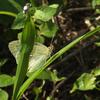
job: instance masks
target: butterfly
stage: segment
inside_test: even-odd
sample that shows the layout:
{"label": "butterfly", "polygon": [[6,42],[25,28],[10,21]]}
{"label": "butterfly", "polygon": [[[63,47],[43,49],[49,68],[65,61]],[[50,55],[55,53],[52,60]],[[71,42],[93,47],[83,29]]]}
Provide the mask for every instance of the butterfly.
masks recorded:
{"label": "butterfly", "polygon": [[[43,66],[43,65],[50,56],[52,52],[52,46],[50,47],[48,47],[40,43],[36,42],[35,42],[31,53],[29,59],[29,66],[27,72],[27,76],[31,76],[30,75],[41,67]],[[17,64],[18,62],[18,58],[20,51],[20,41],[19,40],[15,40],[15,41],[10,42],[8,46],[10,51],[11,51],[12,55],[15,57]]]}

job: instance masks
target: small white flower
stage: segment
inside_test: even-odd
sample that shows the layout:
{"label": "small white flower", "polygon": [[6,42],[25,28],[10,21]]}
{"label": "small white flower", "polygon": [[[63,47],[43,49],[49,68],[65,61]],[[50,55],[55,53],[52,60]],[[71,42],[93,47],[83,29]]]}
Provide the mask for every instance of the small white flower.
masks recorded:
{"label": "small white flower", "polygon": [[28,10],[30,6],[31,8],[31,4],[27,3],[23,8],[23,13],[26,13]]}

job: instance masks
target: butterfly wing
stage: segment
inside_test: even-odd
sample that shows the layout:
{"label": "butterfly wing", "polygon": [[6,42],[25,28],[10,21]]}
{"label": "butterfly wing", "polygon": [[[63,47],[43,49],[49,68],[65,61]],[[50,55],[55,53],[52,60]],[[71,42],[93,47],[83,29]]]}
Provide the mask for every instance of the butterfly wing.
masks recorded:
{"label": "butterfly wing", "polygon": [[[49,48],[46,46],[40,43],[35,42],[34,47],[33,45],[33,49],[30,55],[29,61],[29,65],[27,73],[28,76],[32,74],[33,72],[37,70],[42,66],[43,66],[43,65],[50,56],[50,55],[52,51],[50,48],[49,46]],[[17,63],[18,63],[18,58],[20,50],[20,41],[18,40],[14,41],[13,41],[9,43],[9,48],[11,52],[15,58]]]}

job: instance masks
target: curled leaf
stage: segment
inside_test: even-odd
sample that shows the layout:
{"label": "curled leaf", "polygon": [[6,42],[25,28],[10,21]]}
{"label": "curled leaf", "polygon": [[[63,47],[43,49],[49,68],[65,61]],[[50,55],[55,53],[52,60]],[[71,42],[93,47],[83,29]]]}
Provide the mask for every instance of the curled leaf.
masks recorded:
{"label": "curled leaf", "polygon": [[91,90],[95,88],[96,87],[95,84],[96,77],[92,74],[87,73],[83,73],[76,81],[73,85],[73,87],[71,91],[69,92],[72,93],[76,91],[76,90],[80,90],[84,91],[87,90]]}

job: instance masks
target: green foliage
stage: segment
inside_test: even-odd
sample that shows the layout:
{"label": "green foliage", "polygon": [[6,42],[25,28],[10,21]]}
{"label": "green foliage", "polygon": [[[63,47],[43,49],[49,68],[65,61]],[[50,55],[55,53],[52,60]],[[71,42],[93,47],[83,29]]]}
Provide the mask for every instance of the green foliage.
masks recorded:
{"label": "green foliage", "polygon": [[96,42],[95,45],[99,47],[100,47],[100,42]]}
{"label": "green foliage", "polygon": [[37,9],[34,15],[34,18],[37,19],[38,19],[45,22],[49,21],[51,18],[52,20],[52,18],[55,14],[57,10],[58,6],[59,5],[55,4],[53,5],[40,7],[40,9]]}
{"label": "green foliage", "polygon": [[4,58],[0,59],[0,69],[7,61],[7,59],[2,59]]}
{"label": "green foliage", "polygon": [[16,77],[12,77],[10,76],[5,74],[1,74],[0,77],[0,100],[8,100],[8,93],[5,91],[1,89],[1,88],[9,86],[14,84],[15,78]]}
{"label": "green foliage", "polygon": [[[37,41],[43,42],[45,41],[42,35],[49,38],[54,37],[56,33],[58,28],[57,27],[53,22],[52,20],[54,15],[56,14],[58,6],[58,4],[48,5],[37,7],[36,6],[34,0],[30,0],[30,1],[32,4],[32,6],[29,6],[29,10],[28,8],[25,13],[22,13],[22,9],[20,5],[17,2],[8,0],[10,1],[10,2],[19,12],[14,21],[12,27],[12,29],[22,29],[21,35],[19,39],[19,40],[12,42],[9,45],[9,47],[16,60],[17,64],[17,68],[14,85],[12,100],[19,100],[21,96],[24,92],[35,79],[42,79],[43,81],[47,79],[51,81],[53,81],[54,85],[56,82],[66,79],[63,77],[59,78],[56,71],[49,71],[45,69],[54,61],[64,53],[69,50],[82,40],[86,39],[91,36],[95,34],[96,32],[100,31],[100,27],[98,27],[94,30],[89,32],[78,38],[63,48],[52,56],[50,57],[52,50],[40,43],[34,42]],[[90,90],[95,88],[96,87],[95,83],[96,77],[97,76],[99,75],[99,71],[95,70],[94,71],[89,74],[90,73],[84,73],[81,77],[77,79],[77,81],[74,85],[74,90],[73,88],[71,92],[73,92],[78,89],[81,90]],[[9,76],[5,75],[1,75],[1,87],[3,87],[14,84],[13,83],[13,78]],[[34,90],[37,95],[40,93],[41,93],[44,83],[38,88],[34,88]],[[10,15],[15,16],[14,13],[10,13],[4,12],[6,15]],[[26,75],[28,76],[28,79],[24,82]],[[18,11],[13,11],[16,12]]]}
{"label": "green foliage", "polygon": [[72,93],[76,91],[76,90],[80,90],[84,91],[89,90],[93,90],[96,86],[95,87],[95,82],[96,78],[91,74],[85,73],[83,73],[76,81],[73,86],[72,90],[69,92]]}
{"label": "green foliage", "polygon": [[32,23],[32,19],[29,12],[28,14],[27,12],[26,18],[27,18],[25,22],[23,31],[21,35],[21,45],[19,54],[18,58],[18,62],[16,76],[14,87],[13,96],[12,95],[12,100],[16,100],[16,96],[21,85],[22,85],[26,75],[29,61],[29,56],[32,50],[34,43],[34,39],[36,34],[36,30],[33,21]]}
{"label": "green foliage", "polygon": [[8,75],[4,74],[3,74],[1,75],[0,76],[0,87],[6,87],[11,85],[15,83],[14,82],[15,77],[12,77]]}
{"label": "green foliage", "polygon": [[59,82],[57,81],[61,81],[67,78],[63,77],[58,77],[57,75],[57,71],[55,70],[52,71],[54,72],[50,72],[51,78],[54,83]]}
{"label": "green foliage", "polygon": [[45,42],[45,38],[43,36],[39,35],[35,38],[35,42],[44,43]]}
{"label": "green foliage", "polygon": [[[51,20],[56,13],[58,6],[56,3],[55,5],[45,6],[43,6],[39,8],[33,8],[35,7],[30,8],[30,12],[32,13],[32,16],[35,22],[38,23],[38,20],[43,21],[39,24],[41,25],[37,25],[36,23],[36,25],[39,29],[39,34],[42,35],[43,35],[50,38],[50,37],[54,37],[58,29],[58,28]],[[25,19],[26,21],[25,14],[21,12],[20,12],[16,17],[12,25],[12,29],[21,29],[24,27]],[[40,10],[37,10],[38,9]],[[41,14],[42,13],[44,14]]]}
{"label": "green foliage", "polygon": [[12,29],[20,29],[24,28],[25,20],[26,19],[25,14],[22,13],[24,12],[20,12],[20,14],[19,12],[15,19],[12,25]]}
{"label": "green foliage", "polygon": [[100,0],[92,0],[92,6],[95,10],[96,8],[96,13],[100,14],[100,7],[99,9],[100,5]]}
{"label": "green foliage", "polygon": [[[0,23],[4,24],[4,25],[7,25],[13,21],[13,17],[15,17],[18,12],[18,10],[17,9],[15,9],[15,7],[9,2],[9,0],[4,0],[2,1],[2,0],[0,0],[0,14],[2,14],[2,15],[0,15]],[[17,5],[21,5],[22,6],[24,4],[24,0],[18,0],[16,1]],[[8,16],[4,16],[4,15],[8,15]],[[10,0],[12,2],[13,0]],[[11,17],[12,15],[13,17]],[[14,1],[15,2],[15,1]],[[10,16],[10,17],[9,16]]]}
{"label": "green foliage", "polygon": [[58,28],[54,23],[50,22],[46,23],[43,23],[40,27],[40,32],[42,33],[39,33],[45,36],[51,38],[49,37],[54,37],[58,29]]}
{"label": "green foliage", "polygon": [[3,100],[8,100],[8,96],[7,92],[1,89],[0,90],[0,99]]}
{"label": "green foliage", "polygon": [[44,70],[37,78],[37,79],[48,80],[53,82],[54,83],[59,82],[57,81],[61,81],[65,79],[65,77],[58,77],[57,75],[57,71],[55,70],[52,71],[48,70]]}
{"label": "green foliage", "polygon": [[43,81],[41,85],[42,86],[36,87],[35,88],[34,86],[33,91],[36,95],[35,100],[36,100],[40,99],[38,97],[41,92],[42,92],[42,89],[45,83],[45,81]]}
{"label": "green foliage", "polygon": [[[29,42],[32,41],[28,37],[30,34],[28,33],[31,33],[35,31],[36,30],[32,31],[30,29],[30,25],[25,24],[27,23],[31,23],[34,24],[33,26],[35,29],[34,23],[37,22],[39,16],[37,16],[37,13],[38,10],[34,11],[34,8],[31,7],[27,13],[27,15],[22,13],[19,13],[16,18],[12,26],[13,29],[19,29],[24,28],[24,33],[22,33],[21,38],[19,42],[20,42],[19,50],[15,48],[14,51],[14,52],[17,51],[19,55],[15,55],[16,60],[18,64],[18,66],[16,76],[16,81],[14,86],[13,99],[16,99],[16,95],[22,83],[25,76],[27,70],[28,70],[27,75],[29,75],[37,70],[44,64],[48,57],[49,57],[50,54],[51,53],[43,54],[44,51],[46,52],[46,51],[52,52],[48,49],[47,51],[46,46],[42,51],[41,48],[39,47],[42,47],[43,49],[43,46],[39,46],[35,47],[35,49],[37,53],[33,52],[35,53],[31,55],[30,60],[29,59],[26,55],[29,56],[28,51],[27,53],[28,47],[29,48],[33,49],[32,45],[31,47],[30,44],[34,45],[33,44]],[[46,21],[45,23],[50,20],[51,20],[55,13],[56,13],[57,7],[59,5],[49,5],[51,6],[46,6],[39,8],[41,9],[40,11],[46,15],[46,17],[41,16],[43,17],[42,18],[38,20],[45,21]],[[55,26],[54,28],[50,28],[52,29],[50,33],[50,31],[46,31],[45,33],[47,37],[53,37],[57,30],[57,29]],[[25,64],[27,67],[22,70],[22,68]],[[21,46],[23,49],[21,54],[20,50]],[[27,18],[31,19],[30,18],[32,17],[33,19],[27,21]],[[46,30],[47,29],[49,29],[47,26],[42,32]],[[24,44],[28,44],[29,43],[29,45],[27,45],[27,47],[24,46]],[[38,52],[37,51],[40,51],[40,49],[42,53],[42,54]],[[24,71],[22,76],[20,76],[22,72],[23,71]],[[29,61],[29,68],[28,65],[28,59]],[[42,15],[41,14],[41,13],[38,12],[38,14]],[[13,47],[12,45],[10,49]],[[33,41],[35,41],[35,39],[33,38],[34,40]],[[24,51],[24,50],[24,48],[26,50]],[[47,12],[49,11],[50,13]],[[26,26],[28,27],[23,27]],[[41,29],[40,32],[41,34]],[[23,53],[24,52],[25,52],[25,54]],[[48,20],[47,18],[48,16]],[[33,37],[32,35],[31,39],[32,37]],[[12,42],[11,44],[13,44]],[[36,48],[38,47],[38,49]],[[45,8],[47,9],[44,9]],[[27,49],[26,49],[25,48],[27,48]],[[25,57],[27,58],[24,58]]]}
{"label": "green foliage", "polygon": [[100,76],[100,67],[98,67],[94,69],[90,72],[92,73],[84,73],[74,82],[72,90],[69,92],[71,93],[75,92],[76,90],[87,91],[85,90],[90,90],[97,89],[96,84],[97,86],[98,81],[96,81],[97,76]]}
{"label": "green foliage", "polygon": [[18,3],[14,0],[8,0],[19,12],[23,10],[20,4]]}
{"label": "green foliage", "polygon": [[94,69],[90,72],[95,76],[100,76],[100,67],[98,67]]}

